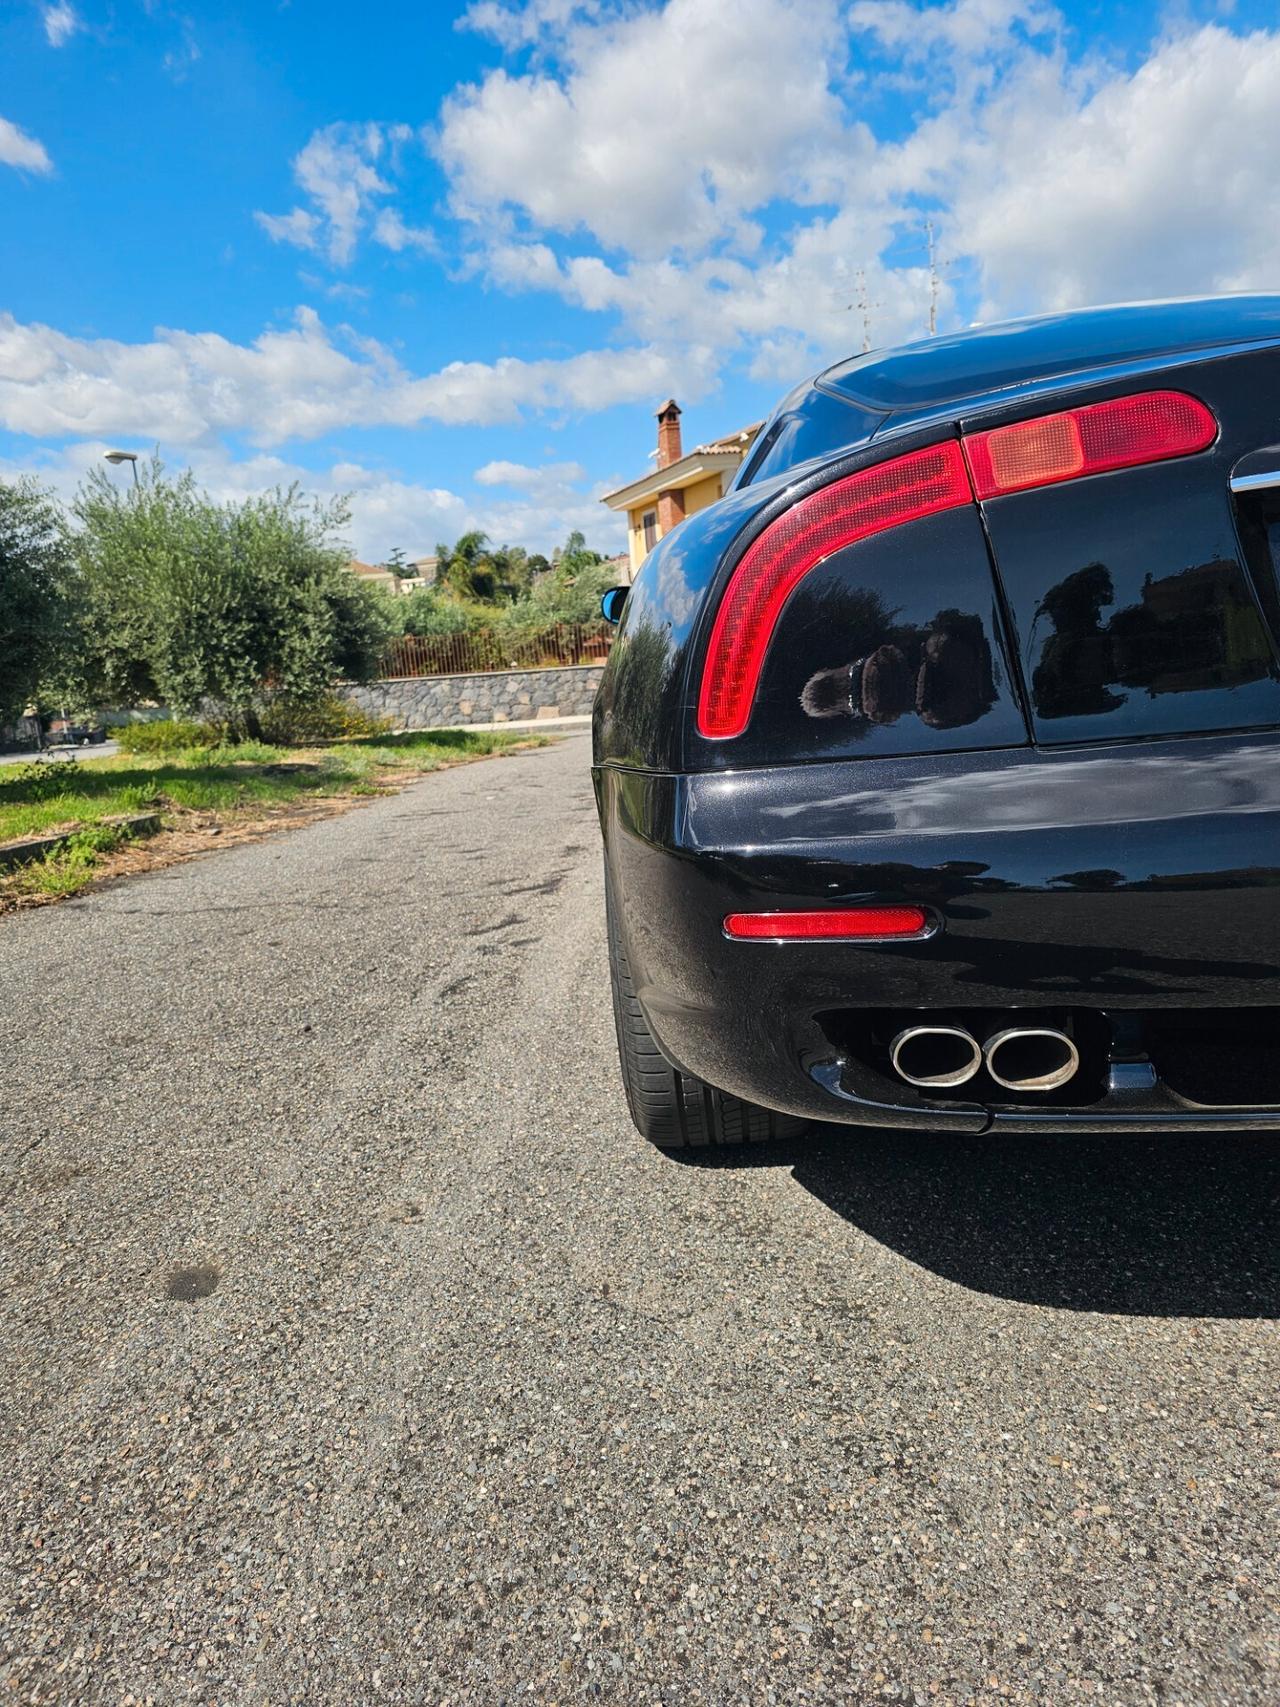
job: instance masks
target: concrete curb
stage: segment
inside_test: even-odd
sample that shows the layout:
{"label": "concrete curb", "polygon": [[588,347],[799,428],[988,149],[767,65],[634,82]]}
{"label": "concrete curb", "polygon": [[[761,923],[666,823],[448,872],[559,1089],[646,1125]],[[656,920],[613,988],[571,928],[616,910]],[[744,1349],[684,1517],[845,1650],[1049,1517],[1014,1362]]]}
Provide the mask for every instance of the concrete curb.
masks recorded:
{"label": "concrete curb", "polygon": [[161,826],[161,815],[158,811],[139,814],[114,814],[99,820],[94,824],[80,824],[76,828],[49,836],[12,841],[0,845],[0,870],[40,860],[56,850],[82,831],[100,826],[122,830],[129,836],[140,836],[155,833]]}
{"label": "concrete curb", "polygon": [[459,730],[465,733],[471,731],[532,730],[571,726],[589,726],[591,722],[591,713],[551,717],[544,717],[522,720],[504,720],[483,724],[455,722],[421,727],[396,733],[436,732],[442,730]]}

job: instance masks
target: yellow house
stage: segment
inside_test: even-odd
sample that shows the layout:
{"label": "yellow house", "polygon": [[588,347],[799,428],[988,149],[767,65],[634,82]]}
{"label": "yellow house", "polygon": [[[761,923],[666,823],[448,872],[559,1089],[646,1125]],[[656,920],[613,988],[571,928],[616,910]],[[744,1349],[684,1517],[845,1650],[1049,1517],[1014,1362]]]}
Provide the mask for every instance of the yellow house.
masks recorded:
{"label": "yellow house", "polygon": [[684,518],[723,497],[762,424],[758,422],[728,437],[699,446],[686,455],[682,450],[679,406],[671,398],[657,411],[658,433],[656,465],[651,473],[607,495],[602,500],[610,509],[627,513],[629,556],[632,579],[652,547]]}

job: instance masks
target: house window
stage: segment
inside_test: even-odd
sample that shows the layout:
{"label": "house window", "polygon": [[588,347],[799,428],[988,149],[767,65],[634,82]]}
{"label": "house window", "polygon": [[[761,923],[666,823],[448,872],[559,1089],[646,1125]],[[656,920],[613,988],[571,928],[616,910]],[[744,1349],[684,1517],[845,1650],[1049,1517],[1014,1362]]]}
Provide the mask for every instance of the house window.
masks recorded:
{"label": "house window", "polygon": [[645,549],[647,553],[656,545],[658,537],[657,528],[657,512],[652,510],[643,513],[642,521]]}

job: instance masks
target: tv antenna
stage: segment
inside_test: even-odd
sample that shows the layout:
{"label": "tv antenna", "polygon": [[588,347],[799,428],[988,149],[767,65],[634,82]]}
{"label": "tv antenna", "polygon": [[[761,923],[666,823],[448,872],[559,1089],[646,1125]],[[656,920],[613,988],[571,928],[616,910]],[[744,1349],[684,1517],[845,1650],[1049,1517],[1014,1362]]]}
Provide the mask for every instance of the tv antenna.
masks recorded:
{"label": "tv antenna", "polygon": [[882,306],[882,302],[869,300],[865,267],[858,267],[855,276],[857,293],[854,301],[846,305],[847,310],[857,309],[861,315],[862,327],[862,336],[861,351],[867,354],[871,349],[871,311]]}
{"label": "tv antenna", "polygon": [[937,310],[940,291],[940,274],[942,269],[953,264],[952,260],[938,261],[935,231],[931,217],[925,223],[928,262],[929,284],[929,336],[937,335]]}

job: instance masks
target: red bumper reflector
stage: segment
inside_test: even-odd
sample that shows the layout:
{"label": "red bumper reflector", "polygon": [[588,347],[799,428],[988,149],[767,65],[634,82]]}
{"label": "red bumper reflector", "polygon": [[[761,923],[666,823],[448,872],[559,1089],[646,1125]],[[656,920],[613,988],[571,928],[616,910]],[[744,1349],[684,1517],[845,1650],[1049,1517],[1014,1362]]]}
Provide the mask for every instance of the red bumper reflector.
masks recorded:
{"label": "red bumper reflector", "polygon": [[1216,419],[1204,404],[1186,394],[1164,391],[1119,398],[1069,411],[1041,417],[965,437],[964,442],[977,498],[984,499],[1108,471],[1196,453],[1214,443],[1218,430]]}
{"label": "red bumper reflector", "polygon": [[741,734],[747,726],[766,653],[784,603],[800,580],[823,558],[866,537],[940,511],[973,502],[960,443],[954,439],[850,475],[812,493],[770,523],[748,548],[729,580],[711,634],[701,685],[697,722],[701,736],[724,740]]}
{"label": "red bumper reflector", "polygon": [[922,907],[897,905],[808,911],[789,911],[729,914],[724,921],[725,935],[737,940],[856,940],[919,937],[929,933],[929,916]]}

